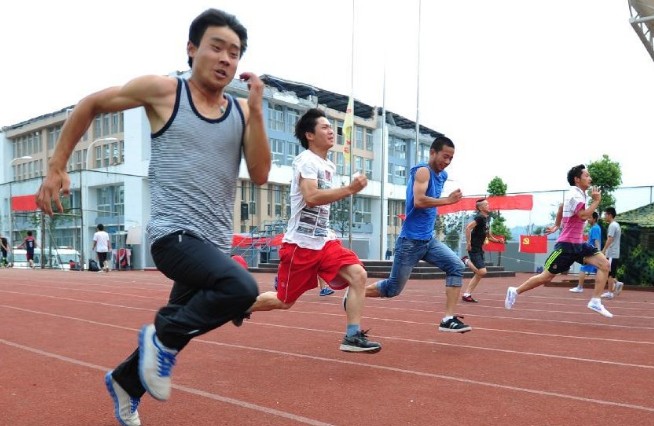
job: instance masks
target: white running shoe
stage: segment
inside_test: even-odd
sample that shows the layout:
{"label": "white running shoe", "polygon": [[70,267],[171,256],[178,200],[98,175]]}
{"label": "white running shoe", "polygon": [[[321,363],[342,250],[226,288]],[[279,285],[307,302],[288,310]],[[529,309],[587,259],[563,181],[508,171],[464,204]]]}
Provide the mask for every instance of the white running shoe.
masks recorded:
{"label": "white running shoe", "polygon": [[114,411],[116,419],[124,426],[140,426],[141,424],[137,408],[141,399],[132,397],[112,378],[112,370],[105,374],[105,384],[114,404]]}
{"label": "white running shoe", "polygon": [[609,299],[613,299],[614,295],[612,292],[606,291],[601,296],[601,298]]}
{"label": "white running shoe", "polygon": [[608,311],[601,303],[602,302],[596,303],[595,304],[591,298],[591,300],[587,306],[590,309],[598,313],[603,316],[608,318],[612,318],[613,314]]}
{"label": "white running shoe", "polygon": [[162,401],[169,399],[171,391],[171,372],[172,368],[175,364],[175,357],[178,351],[165,347],[157,338],[154,325],[143,326],[139,334],[139,376],[144,387],[151,396],[156,399]]}
{"label": "white running shoe", "polygon": [[624,284],[622,282],[616,281],[614,291],[614,295],[617,296],[620,294],[623,289]]}
{"label": "white running shoe", "polygon": [[518,295],[515,287],[508,287],[506,296],[505,301],[505,308],[508,309],[512,309]]}
{"label": "white running shoe", "polygon": [[576,286],[578,287],[574,287],[568,290],[571,292],[576,293],[582,293],[583,291],[583,287],[582,287]]}

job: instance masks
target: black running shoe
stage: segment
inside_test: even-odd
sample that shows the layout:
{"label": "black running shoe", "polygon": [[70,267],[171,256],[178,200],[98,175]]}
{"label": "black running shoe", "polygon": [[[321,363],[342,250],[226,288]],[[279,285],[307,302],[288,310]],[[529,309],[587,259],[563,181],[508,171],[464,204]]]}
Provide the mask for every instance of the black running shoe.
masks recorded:
{"label": "black running shoe", "polygon": [[479,302],[470,295],[465,295],[461,297],[464,302],[477,303]]}
{"label": "black running shoe", "polygon": [[445,322],[442,321],[439,326],[439,331],[459,333],[464,333],[472,330],[472,328],[459,320],[459,318],[463,318],[463,316],[458,316],[456,315],[452,318]]}
{"label": "black running shoe", "polygon": [[368,330],[364,331],[361,330],[351,337],[345,336],[340,346],[340,351],[351,352],[358,352],[375,353],[381,351],[381,344],[377,342],[372,342],[367,339],[367,334]]}
{"label": "black running shoe", "polygon": [[245,319],[247,319],[249,320],[251,316],[251,313],[247,312],[246,312],[232,319],[232,323],[237,327],[243,326],[242,325]]}

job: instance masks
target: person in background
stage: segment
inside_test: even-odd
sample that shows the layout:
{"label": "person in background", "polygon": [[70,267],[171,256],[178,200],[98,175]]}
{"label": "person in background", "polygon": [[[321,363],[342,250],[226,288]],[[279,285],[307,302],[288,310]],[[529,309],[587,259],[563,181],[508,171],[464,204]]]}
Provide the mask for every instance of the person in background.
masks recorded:
{"label": "person in background", "polygon": [[111,250],[111,244],[109,235],[104,229],[103,224],[98,224],[95,232],[93,238],[92,250],[96,251],[98,263],[99,267],[100,265],[101,271],[109,273],[109,267],[108,254]]}
{"label": "person in background", "polygon": [[7,267],[9,266],[8,261],[8,253],[10,252],[10,248],[9,243],[7,238],[3,236],[0,236],[0,248],[2,256],[1,262],[1,266],[3,267]]}
{"label": "person in background", "polygon": [[620,225],[615,219],[617,215],[616,211],[614,207],[607,207],[604,212],[604,220],[608,223],[607,234],[607,239],[604,247],[602,251],[609,260],[610,264],[610,269],[607,281],[607,291],[602,294],[603,298],[611,299],[615,296],[619,295],[623,288],[622,282],[617,281],[617,272],[620,265],[620,253],[621,231]]}
{"label": "person in background", "polygon": [[479,303],[473,298],[472,294],[483,277],[487,274],[487,270],[484,256],[483,245],[487,238],[490,242],[503,243],[503,239],[492,234],[489,227],[488,219],[490,212],[490,207],[487,199],[479,199],[476,203],[477,214],[473,220],[466,225],[466,248],[469,254],[462,259],[463,263],[472,270],[474,274],[473,278],[469,282],[467,288],[463,293],[462,298],[463,302]]}
{"label": "person in background", "polygon": [[32,231],[27,231],[26,236],[23,241],[17,248],[26,250],[26,258],[29,263],[30,268],[34,269],[35,265],[34,264],[34,259],[35,249],[38,245],[33,235]]}

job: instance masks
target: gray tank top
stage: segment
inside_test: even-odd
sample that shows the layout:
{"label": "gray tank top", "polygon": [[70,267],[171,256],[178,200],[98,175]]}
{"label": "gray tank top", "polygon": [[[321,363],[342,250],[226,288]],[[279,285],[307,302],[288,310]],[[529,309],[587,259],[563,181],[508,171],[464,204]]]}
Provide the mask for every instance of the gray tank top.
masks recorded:
{"label": "gray tank top", "polygon": [[227,253],[231,248],[233,228],[233,213],[245,124],[244,116],[239,104],[234,98],[226,94],[228,105],[224,114],[219,119],[208,119],[200,115],[193,104],[187,80],[178,78],[176,101],[171,117],[161,130],[151,136],[151,157],[148,174],[151,199],[151,217],[146,229],[151,243],[171,233],[186,231],[214,244],[221,250]]}

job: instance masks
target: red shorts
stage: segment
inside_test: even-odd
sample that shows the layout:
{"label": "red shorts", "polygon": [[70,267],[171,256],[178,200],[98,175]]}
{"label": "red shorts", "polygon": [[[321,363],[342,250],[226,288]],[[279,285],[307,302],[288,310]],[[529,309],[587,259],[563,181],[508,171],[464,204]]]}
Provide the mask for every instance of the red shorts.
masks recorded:
{"label": "red shorts", "polygon": [[339,240],[332,240],[327,242],[321,250],[302,248],[292,243],[283,243],[279,251],[280,259],[278,274],[277,298],[284,303],[293,303],[305,292],[317,287],[317,277],[320,276],[331,287],[338,290],[347,287],[348,283],[338,276],[339,271],[344,267],[351,265],[363,265],[356,254],[352,251],[343,247]]}

